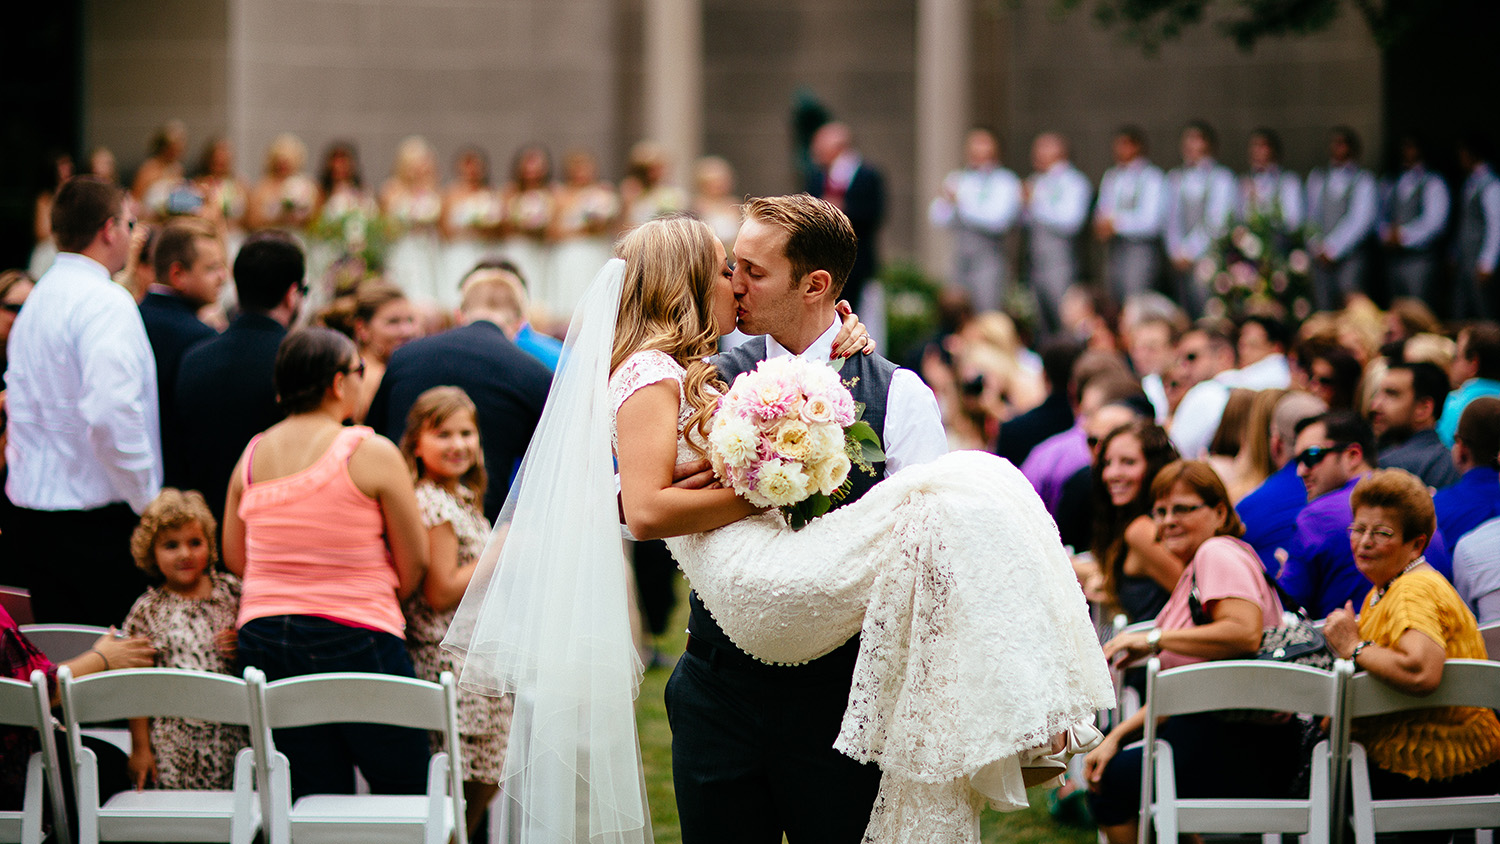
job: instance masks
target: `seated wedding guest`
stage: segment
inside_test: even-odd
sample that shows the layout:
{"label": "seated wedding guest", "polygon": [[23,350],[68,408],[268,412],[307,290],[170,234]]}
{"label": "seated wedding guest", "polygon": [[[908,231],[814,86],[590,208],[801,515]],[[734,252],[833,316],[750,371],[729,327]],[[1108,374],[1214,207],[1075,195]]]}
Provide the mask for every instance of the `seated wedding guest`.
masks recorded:
{"label": "seated wedding guest", "polygon": [[[1445,659],[1487,659],[1486,648],[1473,615],[1445,577],[1426,562],[1423,553],[1436,525],[1431,499],[1420,481],[1401,469],[1375,471],[1356,485],[1350,497],[1354,515],[1346,532],[1360,571],[1374,587],[1361,604],[1357,618],[1351,605],[1329,613],[1324,631],[1330,649],[1377,679],[1403,693],[1420,696],[1432,693],[1442,682]],[[1496,793],[1500,784],[1500,722],[1491,710],[1479,708],[1433,708],[1360,719],[1353,723],[1353,739],[1363,744],[1369,756],[1371,793],[1375,800]]]}
{"label": "seated wedding guest", "polygon": [[512,317],[505,304],[514,300],[505,283],[497,279],[492,283],[470,283],[463,292],[459,315],[460,327],[422,338],[395,351],[367,415],[368,425],[397,442],[403,436],[408,411],[419,395],[434,386],[456,386],[464,390],[478,407],[479,427],[485,432],[484,451],[489,480],[483,508],[488,519],[497,515],[509,489],[513,471],[529,445],[550,387],[551,375],[546,366],[516,346],[502,327]]}
{"label": "seated wedding guest", "polygon": [[1449,390],[1448,375],[1432,363],[1395,362],[1388,365],[1370,402],[1369,420],[1380,447],[1378,461],[1380,468],[1400,468],[1412,473],[1433,489],[1446,487],[1458,480],[1459,474],[1449,449],[1442,444],[1435,429]]}
{"label": "seated wedding guest", "polygon": [[1251,410],[1255,400],[1256,391],[1235,387],[1230,392],[1218,427],[1206,451],[1205,459],[1224,482],[1230,493],[1231,504],[1235,503],[1257,485],[1242,480],[1238,473],[1238,456],[1243,449]]}
{"label": "seated wedding guest", "polygon": [[1270,459],[1275,469],[1262,484],[1239,501],[1235,508],[1245,528],[1243,539],[1254,548],[1268,572],[1276,576],[1282,566],[1277,554],[1289,546],[1295,533],[1296,520],[1306,503],[1306,489],[1301,480],[1294,446],[1297,426],[1304,420],[1326,413],[1327,405],[1309,392],[1289,391],[1273,405],[1267,433]]}
{"label": "seated wedding guest", "polygon": [[[1132,660],[1158,653],[1164,669],[1211,660],[1250,658],[1257,652],[1264,628],[1282,625],[1282,606],[1250,547],[1237,537],[1243,530],[1221,482],[1205,462],[1179,461],[1162,468],[1151,485],[1152,512],[1164,549],[1187,563],[1152,631],[1119,634],[1104,646],[1106,657]],[[1297,722],[1224,721],[1214,712],[1171,717],[1162,724],[1157,735],[1172,744],[1179,797],[1283,797],[1287,782],[1302,763]],[[1085,758],[1084,771],[1090,791],[1089,804],[1107,843],[1120,844],[1137,841],[1142,766],[1140,745],[1125,747],[1143,727],[1146,711],[1144,707],[1121,723]]]}
{"label": "seated wedding guest", "polygon": [[1233,372],[1235,365],[1235,347],[1233,339],[1217,326],[1203,321],[1184,333],[1177,347],[1176,375],[1187,390],[1180,401],[1168,429],[1178,451],[1189,459],[1198,459],[1205,453],[1221,420],[1231,387],[1223,377]]}
{"label": "seated wedding guest", "polygon": [[998,437],[995,453],[1018,466],[1022,465],[1034,448],[1049,437],[1066,431],[1074,425],[1076,417],[1070,396],[1070,386],[1074,367],[1083,353],[1082,347],[1068,339],[1054,339],[1041,349],[1043,372],[1047,387],[1047,395],[1041,404],[1029,411],[1002,424]]}
{"label": "seated wedding guest", "polygon": [[1290,367],[1286,354],[1289,336],[1285,323],[1267,315],[1249,315],[1239,323],[1236,340],[1237,368],[1233,373],[1225,373],[1222,379],[1232,386],[1258,390],[1287,388],[1291,381]]}
{"label": "seated wedding guest", "polygon": [[1243,434],[1243,441],[1235,457],[1231,470],[1235,483],[1226,485],[1236,505],[1260,486],[1281,467],[1273,458],[1270,431],[1275,407],[1289,391],[1285,389],[1267,389],[1253,392]]}
{"label": "seated wedding guest", "polygon": [[220,519],[231,472],[245,446],[254,435],[276,423],[283,415],[277,405],[273,374],[277,350],[304,299],[304,252],[288,234],[273,229],[249,235],[234,262],[234,281],[241,313],[223,334],[200,342],[184,355],[179,370],[174,409],[187,471],[185,486],[203,493],[216,518]]}
{"label": "seated wedding guest", "polygon": [[[359,399],[363,365],[351,340],[335,331],[312,326],[287,335],[275,360],[275,387],[287,417],[252,439],[234,470],[226,499],[223,550],[225,567],[243,580],[237,644],[240,663],[264,670],[268,680],[331,671],[360,671],[415,677],[404,642],[405,621],[400,602],[417,590],[427,567],[428,545],[410,474],[397,446],[365,426],[344,427]],[[420,730],[363,724],[319,726],[279,732],[275,742],[289,759],[293,797],[311,793],[354,793],[355,765],[376,794],[417,794],[425,791],[429,738]]]}
{"label": "seated wedding guest", "polygon": [[[1095,470],[1100,458],[1102,442],[1110,432],[1150,416],[1144,413],[1144,396],[1138,395],[1133,399],[1107,404],[1085,418],[1083,424],[1091,461],[1068,478],[1063,485],[1056,518],[1060,538],[1065,546],[1087,554],[1095,534],[1094,480]],[[1080,564],[1075,559],[1075,570]],[[1096,561],[1099,555],[1092,554]]]}
{"label": "seated wedding guest", "polygon": [[140,305],[140,311],[156,364],[165,485],[180,487],[188,481],[178,419],[173,412],[180,362],[190,347],[219,333],[197,317],[200,310],[217,302],[228,274],[222,242],[211,224],[199,218],[173,219],[164,227],[155,247],[153,261],[157,283],[150,287]]}
{"label": "seated wedding guest", "polygon": [[1022,472],[1032,484],[1051,513],[1056,517],[1064,483],[1076,472],[1089,464],[1091,458],[1083,422],[1100,407],[1128,399],[1140,393],[1139,383],[1126,372],[1116,357],[1090,353],[1080,359],[1080,365],[1075,367],[1075,378],[1080,380],[1077,423],[1073,427],[1042,442],[1033,450],[1021,467]]}
{"label": "seated wedding guest", "polygon": [[1440,533],[1444,541],[1451,545],[1483,522],[1500,515],[1500,398],[1486,396],[1476,399],[1465,408],[1459,423],[1452,452],[1453,461],[1462,477],[1452,485],[1438,491],[1433,497]]}
{"label": "seated wedding guest", "polygon": [[1175,348],[1180,339],[1180,331],[1171,319],[1165,316],[1153,315],[1142,319],[1127,330],[1123,315],[1121,322],[1121,336],[1134,371],[1141,379],[1142,387],[1152,404],[1155,419],[1159,424],[1169,419],[1171,411],[1163,382],[1163,373],[1172,365]]}
{"label": "seated wedding guest", "polygon": [[[1350,411],[1332,411],[1299,423],[1295,447],[1298,472],[1306,488],[1308,504],[1297,517],[1296,529],[1278,578],[1282,587],[1314,617],[1322,617],[1347,603],[1362,601],[1369,588],[1369,582],[1359,574],[1351,548],[1340,532],[1352,517],[1350,498],[1354,485],[1372,471],[1373,434],[1362,418]],[[1440,531],[1429,532],[1427,561],[1446,576],[1451,570],[1451,561]]]}
{"label": "seated wedding guest", "polygon": [[[58,704],[56,673],[59,666],[67,666],[75,678],[108,670],[151,667],[155,653],[148,639],[140,637],[118,637],[113,630],[101,636],[87,652],[56,665],[27,639],[9,613],[0,606],[0,676],[28,683],[34,670],[44,671],[52,703]],[[22,807],[28,760],[36,748],[37,734],[28,728],[0,726],[0,810],[18,810]],[[98,761],[100,801],[129,787],[126,756],[119,748],[105,740],[84,736],[84,745],[95,751]],[[64,775],[64,790],[71,794],[72,778]]]}
{"label": "seated wedding guest", "polygon": [[1480,396],[1500,396],[1500,323],[1488,321],[1471,324],[1459,331],[1457,349],[1449,374],[1454,388],[1445,401],[1437,432],[1445,445],[1452,447],[1456,430],[1464,409],[1469,402]]}
{"label": "seated wedding guest", "polygon": [[353,420],[361,423],[384,376],[390,357],[396,349],[416,338],[419,333],[416,311],[403,290],[394,284],[377,279],[370,279],[360,283],[353,293],[337,300],[318,316],[322,324],[339,331],[355,341],[365,369],[359,405]]}
{"label": "seated wedding guest", "polygon": [[1299,384],[1294,374],[1294,384],[1313,393],[1326,402],[1331,410],[1351,410],[1355,408],[1357,392],[1362,370],[1361,364],[1351,352],[1334,342],[1322,339],[1313,339],[1300,344],[1295,353],[1297,367],[1304,375],[1305,379]]}
{"label": "seated wedding guest", "polygon": [[1114,429],[1101,440],[1092,472],[1094,523],[1092,550],[1103,576],[1102,588],[1111,606],[1118,608],[1132,623],[1157,617],[1182,574],[1183,562],[1158,540],[1158,530],[1150,515],[1152,485],[1162,469],[1180,458],[1161,427],[1147,421],[1137,421]]}
{"label": "seated wedding guest", "polygon": [[1477,618],[1481,626],[1500,621],[1500,516],[1481,524],[1457,542],[1453,555],[1453,581],[1456,589]]}
{"label": "seated wedding guest", "polygon": [[1394,299],[1386,313],[1386,333],[1384,338],[1386,343],[1403,342],[1419,334],[1443,334],[1442,324],[1425,301],[1409,297],[1400,297]]}

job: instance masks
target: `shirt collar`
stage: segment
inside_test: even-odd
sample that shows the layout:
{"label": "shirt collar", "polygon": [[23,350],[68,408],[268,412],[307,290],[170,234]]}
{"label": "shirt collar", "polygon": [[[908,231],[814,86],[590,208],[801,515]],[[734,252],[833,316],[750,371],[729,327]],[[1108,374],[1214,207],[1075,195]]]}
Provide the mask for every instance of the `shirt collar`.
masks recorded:
{"label": "shirt collar", "polygon": [[[799,357],[822,362],[828,362],[831,357],[833,342],[841,326],[840,320],[835,316],[830,327],[811,344]],[[793,354],[771,336],[766,334],[767,360]]]}
{"label": "shirt collar", "polygon": [[846,150],[837,157],[830,165],[828,171],[828,180],[847,189],[862,162],[860,155],[852,150]]}
{"label": "shirt collar", "polygon": [[66,252],[59,252],[54,260],[58,263],[64,265],[72,265],[77,269],[100,277],[106,280],[111,280],[111,275],[106,267],[94,259],[80,253]]}

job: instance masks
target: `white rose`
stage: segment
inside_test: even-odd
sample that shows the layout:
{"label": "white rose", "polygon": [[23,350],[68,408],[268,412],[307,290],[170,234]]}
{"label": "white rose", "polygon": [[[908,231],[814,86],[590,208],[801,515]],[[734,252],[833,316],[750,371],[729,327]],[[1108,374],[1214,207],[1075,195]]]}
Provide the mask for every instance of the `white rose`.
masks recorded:
{"label": "white rose", "polygon": [[822,460],[835,453],[841,454],[845,452],[845,436],[842,428],[835,424],[829,423],[811,426],[811,453],[815,459]]}
{"label": "white rose", "polygon": [[844,452],[839,451],[810,467],[811,480],[819,492],[825,495],[831,495],[841,486],[847,478],[852,466],[848,457]]}
{"label": "white rose", "polygon": [[755,491],[775,506],[785,506],[805,500],[809,493],[809,479],[804,471],[795,464],[773,459],[762,464],[759,474]]}
{"label": "white rose", "polygon": [[802,419],[809,424],[827,423],[832,420],[835,410],[832,402],[826,396],[811,396],[803,403],[800,414]]}
{"label": "white rose", "polygon": [[708,437],[711,450],[722,456],[723,463],[731,466],[742,467],[756,457],[759,437],[756,427],[751,423],[740,418],[720,415]]}
{"label": "white rose", "polygon": [[771,439],[773,449],[784,458],[796,461],[806,461],[811,453],[811,433],[807,425],[796,419],[785,419],[777,425],[773,432]]}

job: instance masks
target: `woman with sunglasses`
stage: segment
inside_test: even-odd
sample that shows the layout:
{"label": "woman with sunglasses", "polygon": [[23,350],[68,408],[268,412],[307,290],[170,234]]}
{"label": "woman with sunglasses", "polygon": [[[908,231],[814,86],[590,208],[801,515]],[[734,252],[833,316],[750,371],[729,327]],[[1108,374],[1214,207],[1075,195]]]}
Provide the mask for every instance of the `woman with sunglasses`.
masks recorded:
{"label": "woman with sunglasses", "polygon": [[[1358,569],[1373,584],[1356,617],[1352,603],[1329,614],[1324,630],[1330,648],[1382,682],[1410,695],[1429,695],[1441,682],[1446,658],[1487,659],[1486,650],[1476,621],[1453,585],[1423,557],[1437,524],[1431,496],[1421,481],[1400,468],[1374,471],[1356,484],[1351,494],[1352,518],[1347,537]],[[1500,724],[1491,710],[1474,708],[1436,708],[1355,720],[1354,739],[1363,743],[1368,753],[1372,794],[1378,800],[1496,793],[1500,788]]]}
{"label": "woman with sunglasses", "polygon": [[[1165,466],[1151,483],[1152,515],[1162,546],[1187,564],[1152,631],[1123,633],[1104,645],[1106,657],[1128,661],[1159,653],[1164,669],[1210,660],[1252,657],[1258,649],[1264,627],[1282,624],[1282,605],[1253,549],[1238,538],[1244,531],[1221,480],[1205,461],[1178,461]],[[1161,728],[1159,736],[1172,744],[1180,797],[1280,797],[1300,764],[1296,725],[1248,720],[1228,722],[1211,713],[1171,717]],[[1085,777],[1090,789],[1090,807],[1109,844],[1126,844],[1137,839],[1142,749],[1120,749],[1143,729],[1144,708],[1114,728],[1085,761]]]}
{"label": "woman with sunglasses", "polygon": [[[287,417],[250,441],[232,475],[225,507],[223,550],[225,566],[244,581],[237,627],[240,662],[262,669],[270,680],[312,673],[354,671],[416,676],[404,642],[405,621],[400,602],[418,588],[427,567],[428,541],[408,468],[397,446],[366,427],[343,425],[357,409],[365,367],[352,340],[330,328],[312,327],[290,333],[281,343],[274,366],[276,392]],[[356,764],[376,794],[413,794],[425,791],[428,739],[423,731],[368,725],[329,725],[285,731],[276,737],[278,748],[289,757],[293,797],[311,793],[353,793]]]}

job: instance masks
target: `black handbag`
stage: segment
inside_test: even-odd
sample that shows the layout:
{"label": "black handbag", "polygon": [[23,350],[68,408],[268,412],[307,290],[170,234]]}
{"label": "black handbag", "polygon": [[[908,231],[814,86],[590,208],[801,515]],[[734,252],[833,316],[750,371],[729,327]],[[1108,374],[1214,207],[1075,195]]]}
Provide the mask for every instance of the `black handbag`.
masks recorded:
{"label": "black handbag", "polygon": [[[1293,598],[1257,563],[1257,567],[1278,598],[1283,610],[1283,624],[1279,626],[1268,626],[1263,629],[1260,645],[1255,658],[1300,664],[1324,670],[1332,670],[1335,659],[1321,630],[1317,628],[1297,601]],[[1203,605],[1198,591],[1195,567],[1188,602],[1191,619],[1198,626],[1214,621]]]}

